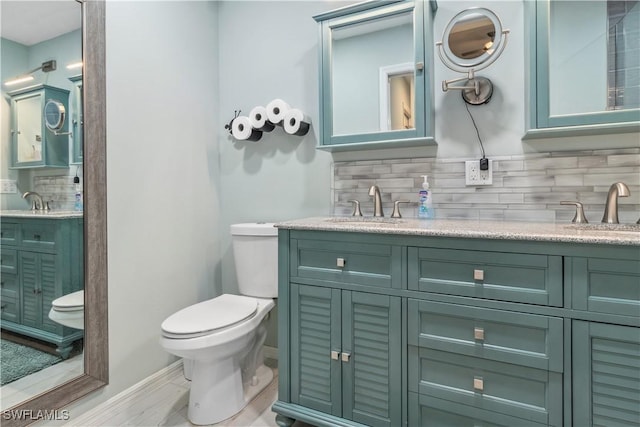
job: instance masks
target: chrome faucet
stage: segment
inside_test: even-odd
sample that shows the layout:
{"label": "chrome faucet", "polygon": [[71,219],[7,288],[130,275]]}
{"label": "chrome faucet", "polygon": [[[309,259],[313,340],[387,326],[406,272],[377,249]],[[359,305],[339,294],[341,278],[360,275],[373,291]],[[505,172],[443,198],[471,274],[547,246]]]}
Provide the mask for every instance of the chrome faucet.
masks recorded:
{"label": "chrome faucet", "polygon": [[31,191],[26,191],[22,196],[23,200],[28,198],[26,197],[33,196],[32,200],[31,201],[31,210],[35,211],[36,210],[48,210],[48,204],[45,204],[42,198],[37,192]]}
{"label": "chrome faucet", "polygon": [[619,223],[618,216],[618,197],[628,197],[630,193],[628,186],[622,182],[617,182],[612,184],[610,188],[608,193],[603,217],[601,223],[612,223],[617,224]]}
{"label": "chrome faucet", "polygon": [[368,195],[374,197],[374,217],[384,217],[384,213],[383,213],[381,197],[379,187],[375,185],[374,185],[370,187]]}

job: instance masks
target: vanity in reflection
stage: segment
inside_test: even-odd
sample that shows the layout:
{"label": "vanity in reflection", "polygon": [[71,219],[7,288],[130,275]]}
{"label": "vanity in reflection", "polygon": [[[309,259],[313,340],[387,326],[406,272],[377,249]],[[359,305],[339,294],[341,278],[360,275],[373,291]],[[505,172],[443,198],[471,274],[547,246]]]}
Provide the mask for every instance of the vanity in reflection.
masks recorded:
{"label": "vanity in reflection", "polygon": [[32,214],[22,211],[16,212],[2,212],[0,219],[1,223],[0,241],[2,245],[1,268],[1,329],[54,344],[59,355],[64,359],[68,358],[74,343],[83,337],[83,331],[64,326],[48,317],[53,301],[58,298],[84,288],[83,253],[83,222],[82,213]]}
{"label": "vanity in reflection", "polygon": [[579,229],[574,225],[444,220],[336,221],[332,218],[312,218],[279,224],[279,399],[273,406],[279,426],[290,426],[295,419],[316,425],[367,426],[435,425],[458,426],[555,426],[622,425],[640,418],[640,359],[640,297],[637,290],[640,277],[638,232],[606,232]]}

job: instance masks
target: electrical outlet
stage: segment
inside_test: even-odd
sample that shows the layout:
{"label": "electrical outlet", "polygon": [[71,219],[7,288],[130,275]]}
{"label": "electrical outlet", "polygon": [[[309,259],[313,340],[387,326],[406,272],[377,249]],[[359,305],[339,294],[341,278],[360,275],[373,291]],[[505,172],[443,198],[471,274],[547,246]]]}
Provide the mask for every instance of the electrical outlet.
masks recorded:
{"label": "electrical outlet", "polygon": [[465,181],[467,186],[492,185],[492,160],[488,160],[488,170],[480,170],[480,161],[478,160],[465,161]]}
{"label": "electrical outlet", "polygon": [[16,180],[5,179],[1,179],[0,182],[0,194],[13,194],[17,192]]}

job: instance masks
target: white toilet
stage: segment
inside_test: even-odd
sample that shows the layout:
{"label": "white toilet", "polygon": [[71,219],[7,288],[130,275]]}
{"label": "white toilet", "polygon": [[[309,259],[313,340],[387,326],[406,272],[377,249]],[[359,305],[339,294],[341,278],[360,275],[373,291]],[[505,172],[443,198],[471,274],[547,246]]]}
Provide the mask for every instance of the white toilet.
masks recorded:
{"label": "white toilet", "polygon": [[69,294],[64,295],[52,301],[52,306],[49,312],[49,318],[54,321],[65,326],[81,330],[84,330],[84,290],[80,290]]}
{"label": "white toilet", "polygon": [[166,319],[161,326],[162,332],[161,345],[166,351],[185,359],[185,366],[192,365],[188,415],[190,422],[197,425],[205,425],[217,423],[230,417],[242,410],[250,398],[269,384],[273,377],[272,371],[264,366],[262,348],[266,335],[265,318],[274,305],[273,298],[277,297],[277,230],[272,223],[232,224],[231,230],[236,271],[240,295],[225,294],[180,310]]}

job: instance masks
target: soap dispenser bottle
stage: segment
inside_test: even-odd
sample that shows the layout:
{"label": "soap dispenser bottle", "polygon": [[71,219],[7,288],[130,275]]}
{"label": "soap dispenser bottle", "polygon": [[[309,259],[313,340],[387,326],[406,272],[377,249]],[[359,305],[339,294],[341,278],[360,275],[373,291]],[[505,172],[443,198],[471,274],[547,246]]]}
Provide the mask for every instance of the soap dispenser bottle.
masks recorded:
{"label": "soap dispenser bottle", "polygon": [[83,196],[82,185],[80,184],[80,180],[78,176],[74,177],[75,191],[74,211],[83,211]]}
{"label": "soap dispenser bottle", "polygon": [[430,190],[430,186],[428,182],[428,175],[422,175],[423,179],[422,188],[419,193],[418,214],[418,218],[423,219],[430,219],[434,218],[432,194]]}

